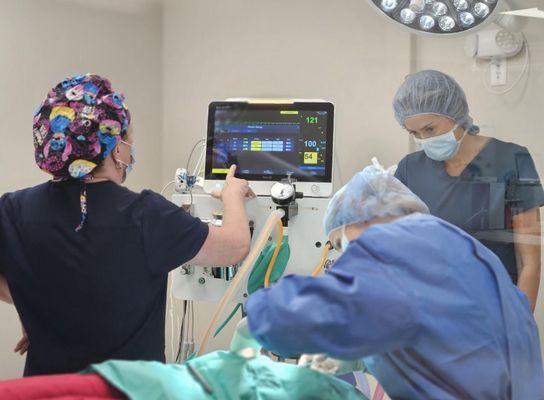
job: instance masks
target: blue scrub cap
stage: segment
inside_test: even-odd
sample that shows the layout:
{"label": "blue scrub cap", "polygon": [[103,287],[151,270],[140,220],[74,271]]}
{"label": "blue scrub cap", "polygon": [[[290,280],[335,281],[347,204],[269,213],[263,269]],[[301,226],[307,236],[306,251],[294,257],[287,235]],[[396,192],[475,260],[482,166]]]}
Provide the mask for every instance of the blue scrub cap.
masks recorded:
{"label": "blue scrub cap", "polygon": [[394,176],[396,166],[386,169],[378,163],[377,158],[372,158],[372,165],[366,167],[358,173],[343,187],[334,195],[329,204],[324,221],[324,229],[327,236],[335,230],[347,225],[371,221],[378,217],[402,217],[416,212],[429,213],[429,209],[421,199],[412,192]]}
{"label": "blue scrub cap", "polygon": [[406,118],[417,115],[426,114],[433,114],[448,117],[452,119],[467,131],[467,133],[474,135],[480,132],[479,127],[473,124],[473,120],[469,114],[469,109],[464,91],[453,78],[441,72],[433,70],[424,70],[409,76],[398,90],[394,98],[393,105],[395,117],[400,125],[404,127]]}

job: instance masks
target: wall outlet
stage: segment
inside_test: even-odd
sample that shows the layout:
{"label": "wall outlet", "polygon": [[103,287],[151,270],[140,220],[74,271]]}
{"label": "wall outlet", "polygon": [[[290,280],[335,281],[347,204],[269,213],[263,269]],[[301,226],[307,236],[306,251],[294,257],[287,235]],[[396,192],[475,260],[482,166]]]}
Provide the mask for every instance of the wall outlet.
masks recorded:
{"label": "wall outlet", "polygon": [[490,83],[492,87],[503,86],[507,85],[507,62],[506,58],[500,58],[491,60],[490,69]]}

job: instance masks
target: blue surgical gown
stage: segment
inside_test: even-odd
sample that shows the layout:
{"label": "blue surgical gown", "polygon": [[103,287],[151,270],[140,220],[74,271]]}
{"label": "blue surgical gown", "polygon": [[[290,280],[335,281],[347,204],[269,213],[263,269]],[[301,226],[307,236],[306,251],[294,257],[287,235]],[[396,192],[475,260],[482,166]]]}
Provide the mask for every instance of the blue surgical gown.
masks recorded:
{"label": "blue surgical gown", "polygon": [[250,331],[264,347],[284,356],[306,353],[326,353],[341,360],[362,358],[370,373],[374,375],[393,399],[544,399],[544,378],[537,327],[524,294],[515,287],[497,256],[476,240],[455,226],[430,215],[415,214],[388,224],[375,225],[350,244],[345,254],[338,259],[328,274],[320,277],[288,276],[271,288],[258,291],[249,298],[246,306]]}

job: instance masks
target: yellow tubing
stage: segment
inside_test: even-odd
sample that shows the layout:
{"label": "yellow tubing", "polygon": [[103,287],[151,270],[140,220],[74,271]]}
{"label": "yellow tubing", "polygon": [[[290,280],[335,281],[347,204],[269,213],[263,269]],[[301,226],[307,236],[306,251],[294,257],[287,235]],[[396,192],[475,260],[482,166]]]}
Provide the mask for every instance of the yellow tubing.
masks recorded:
{"label": "yellow tubing", "polygon": [[328,257],[329,253],[331,249],[331,246],[330,242],[327,242],[323,250],[322,257],[319,264],[310,275],[314,277],[320,274]]}
{"label": "yellow tubing", "polygon": [[226,306],[231,300],[239,286],[243,283],[244,279],[251,269],[256,259],[266,244],[270,235],[274,228],[276,223],[282,219],[285,214],[283,210],[279,209],[272,212],[266,222],[250,253],[241,266],[222,298],[209,325],[199,349],[197,356],[200,356],[204,354],[207,344],[217,322],[223,313]]}
{"label": "yellow tubing", "polygon": [[283,242],[283,225],[281,219],[277,224],[277,240],[275,249],[268,266],[265,276],[264,283],[264,287],[267,288],[269,287],[271,274],[273,270],[274,266]]}

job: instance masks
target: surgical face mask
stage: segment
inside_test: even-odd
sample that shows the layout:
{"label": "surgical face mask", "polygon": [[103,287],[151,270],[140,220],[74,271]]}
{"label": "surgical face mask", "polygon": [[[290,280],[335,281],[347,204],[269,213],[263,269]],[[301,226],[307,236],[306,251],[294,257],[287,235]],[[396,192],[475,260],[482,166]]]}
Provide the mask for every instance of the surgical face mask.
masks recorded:
{"label": "surgical face mask", "polygon": [[115,160],[125,166],[125,174],[127,175],[133,170],[133,166],[135,163],[135,155],[134,144],[131,144],[125,141],[121,140],[120,142],[130,147],[130,159],[131,157],[130,163],[126,163],[119,159]]}
{"label": "surgical face mask", "polygon": [[350,242],[347,237],[345,231],[345,227],[343,227],[342,230],[341,246],[342,252],[345,252],[350,243]]}
{"label": "surgical face mask", "polygon": [[422,148],[427,156],[433,160],[438,161],[444,161],[453,157],[458,151],[465,134],[463,136],[458,142],[454,133],[458,126],[457,124],[451,131],[438,136],[422,139],[414,138],[415,142]]}

